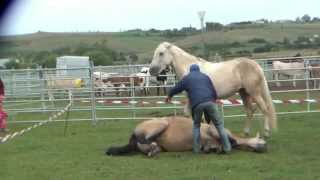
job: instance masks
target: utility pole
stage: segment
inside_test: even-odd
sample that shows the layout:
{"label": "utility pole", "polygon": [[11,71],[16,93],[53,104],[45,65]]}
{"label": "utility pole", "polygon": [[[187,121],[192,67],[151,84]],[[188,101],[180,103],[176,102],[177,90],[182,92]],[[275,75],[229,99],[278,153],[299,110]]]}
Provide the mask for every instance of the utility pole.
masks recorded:
{"label": "utility pole", "polygon": [[201,25],[200,23],[201,27],[201,31],[203,34],[204,30],[204,17],[206,12],[204,11],[199,11],[198,14],[200,21]]}
{"label": "utility pole", "polygon": [[204,17],[206,13],[205,11],[199,11],[198,14],[200,20],[201,30],[201,36],[200,34],[202,43],[203,48],[202,46],[203,53],[202,53],[204,58],[208,58],[209,57],[209,53],[208,53],[205,41],[203,35],[205,31],[204,24]]}

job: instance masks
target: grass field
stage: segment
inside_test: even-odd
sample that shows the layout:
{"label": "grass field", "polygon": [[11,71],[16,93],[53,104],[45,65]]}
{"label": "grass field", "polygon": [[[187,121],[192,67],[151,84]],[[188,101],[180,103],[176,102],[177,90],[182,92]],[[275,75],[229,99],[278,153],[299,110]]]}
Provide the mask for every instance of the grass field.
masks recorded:
{"label": "grass field", "polygon": [[[92,126],[91,122],[76,122],[70,123],[66,136],[64,136],[64,123],[52,123],[35,129],[4,144],[0,144],[1,180],[31,179],[36,180],[53,180],[122,179],[169,179],[240,179],[303,179],[307,180],[320,179],[319,167],[320,163],[319,150],[320,146],[319,119],[319,113],[311,113],[309,114],[302,114],[279,116],[279,131],[268,140],[268,152],[263,154],[235,150],[229,155],[222,155],[208,154],[196,155],[190,152],[182,152],[178,153],[170,152],[162,153],[153,158],[149,158],[141,154],[123,157],[112,157],[103,155],[105,150],[109,145],[118,145],[126,143],[134,127],[139,121],[134,120],[106,121],[100,121],[96,126]],[[226,127],[240,134],[244,121],[236,118],[229,118],[225,120]],[[20,129],[27,125],[10,124],[11,130]],[[254,133],[260,129],[260,122],[254,121]],[[25,117],[32,119],[32,115]]]}

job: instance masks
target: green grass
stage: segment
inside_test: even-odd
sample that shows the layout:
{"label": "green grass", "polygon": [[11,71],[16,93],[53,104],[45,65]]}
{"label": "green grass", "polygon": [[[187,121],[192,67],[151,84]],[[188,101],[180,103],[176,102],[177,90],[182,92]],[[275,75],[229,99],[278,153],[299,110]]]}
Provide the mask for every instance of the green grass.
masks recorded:
{"label": "green grass", "polygon": [[[140,121],[124,120],[100,121],[97,126],[92,126],[90,122],[78,122],[70,123],[66,136],[64,136],[64,123],[52,123],[35,129],[4,144],[0,144],[0,159],[1,165],[0,172],[2,180],[30,179],[35,180],[39,179],[54,180],[60,179],[64,180],[111,179],[194,179],[288,179],[320,179],[319,168],[320,164],[319,151],[320,146],[319,122],[319,113],[279,116],[279,131],[268,140],[268,152],[263,154],[235,150],[232,154],[223,156],[214,154],[196,155],[190,152],[171,152],[161,153],[152,159],[140,154],[132,156],[118,157],[104,156],[104,150],[111,145],[120,145],[126,143],[134,127]],[[243,121],[236,118],[227,118],[225,122],[225,126],[240,134],[243,126]],[[20,129],[26,125],[8,124],[13,129]],[[255,120],[253,132],[259,131],[259,123]]]}

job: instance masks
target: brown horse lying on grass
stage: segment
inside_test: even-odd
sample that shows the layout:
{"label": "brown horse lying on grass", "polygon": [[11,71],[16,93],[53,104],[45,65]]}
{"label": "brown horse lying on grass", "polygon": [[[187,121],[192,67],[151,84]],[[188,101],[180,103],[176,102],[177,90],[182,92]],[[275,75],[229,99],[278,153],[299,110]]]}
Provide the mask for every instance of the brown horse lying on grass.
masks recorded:
{"label": "brown horse lying on grass", "polygon": [[[187,151],[191,151],[193,139],[192,136],[192,120],[184,117],[165,117],[161,118],[155,118],[150,120],[144,121],[137,125],[127,145],[116,147],[111,147],[107,149],[106,154],[109,155],[124,155],[136,152],[141,152],[149,156],[153,156],[162,151],[174,152]],[[219,152],[222,146],[219,139],[219,134],[213,125],[202,123],[201,128],[201,146],[203,151],[207,153],[212,152]],[[257,137],[251,138],[243,138],[236,136],[226,129],[228,135],[232,144],[233,148],[251,150],[257,152],[262,152],[266,151],[266,142],[257,135]]]}

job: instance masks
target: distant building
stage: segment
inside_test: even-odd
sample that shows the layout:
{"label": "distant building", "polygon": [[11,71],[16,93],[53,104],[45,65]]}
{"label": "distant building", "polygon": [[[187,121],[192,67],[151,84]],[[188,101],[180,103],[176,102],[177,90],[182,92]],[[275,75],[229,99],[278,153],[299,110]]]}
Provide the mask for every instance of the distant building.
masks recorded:
{"label": "distant building", "polygon": [[294,21],[292,20],[282,19],[284,20],[280,20],[274,21],[277,23],[294,23]]}
{"label": "distant building", "polygon": [[89,77],[89,66],[90,68],[89,56],[60,56],[62,57],[57,57],[56,62],[56,66],[57,70],[56,75],[59,76],[81,77]]}
{"label": "distant building", "polygon": [[260,19],[253,22],[255,24],[267,24],[268,22],[268,20],[266,19]]}

